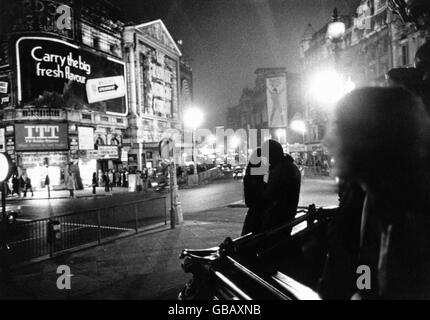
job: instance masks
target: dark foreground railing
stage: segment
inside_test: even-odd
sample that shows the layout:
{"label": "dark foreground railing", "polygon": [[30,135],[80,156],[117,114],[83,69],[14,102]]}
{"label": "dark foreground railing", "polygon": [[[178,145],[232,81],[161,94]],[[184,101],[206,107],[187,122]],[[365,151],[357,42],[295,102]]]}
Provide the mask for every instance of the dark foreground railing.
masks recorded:
{"label": "dark foreground railing", "polygon": [[9,248],[6,258],[8,264],[16,264],[39,258],[49,258],[63,253],[80,249],[84,246],[93,246],[122,237],[138,233],[152,227],[168,223],[167,197],[162,196],[110,207],[79,212],[21,223],[15,223],[7,227],[6,234]]}
{"label": "dark foreground railing", "polygon": [[316,209],[313,205],[306,208],[299,208],[296,219],[288,224],[261,234],[250,234],[234,240],[228,238],[218,247],[200,250],[183,250],[180,258],[184,260],[182,266],[186,273],[191,273],[193,277],[180,293],[179,298],[183,300],[278,300],[309,300],[320,299],[315,290],[315,281],[321,272],[325,256],[325,246],[327,225],[337,211],[336,207]]}

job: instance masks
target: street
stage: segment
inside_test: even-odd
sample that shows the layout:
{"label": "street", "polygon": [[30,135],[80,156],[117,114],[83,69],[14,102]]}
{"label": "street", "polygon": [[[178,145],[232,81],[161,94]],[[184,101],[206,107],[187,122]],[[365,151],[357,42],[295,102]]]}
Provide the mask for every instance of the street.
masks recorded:
{"label": "street", "polygon": [[[92,198],[74,199],[31,200],[13,201],[12,205],[21,205],[22,213],[18,219],[25,221],[63,215],[69,213],[84,211],[121,205],[151,197],[155,197],[160,194],[154,193],[145,194],[143,193],[123,193],[110,196]],[[231,178],[224,178],[209,184],[189,189],[180,190],[179,195],[185,219],[199,220],[203,218],[201,212],[227,206],[243,199],[243,186],[241,180],[234,180]],[[302,184],[302,188],[300,200],[300,206],[306,206],[313,203],[319,206],[328,206],[337,204],[337,196],[335,183],[331,180],[305,179]]]}

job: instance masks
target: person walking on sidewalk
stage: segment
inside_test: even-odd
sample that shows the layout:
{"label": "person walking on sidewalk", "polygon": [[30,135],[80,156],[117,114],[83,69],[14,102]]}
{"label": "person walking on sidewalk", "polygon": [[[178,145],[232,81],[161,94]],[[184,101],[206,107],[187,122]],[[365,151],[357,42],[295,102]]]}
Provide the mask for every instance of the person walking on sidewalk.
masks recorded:
{"label": "person walking on sidewalk", "polygon": [[32,198],[34,195],[32,187],[31,179],[27,176],[25,176],[23,177],[24,181],[24,192],[23,196],[25,197],[27,196],[27,192],[30,188],[30,190],[32,194]]}
{"label": "person walking on sidewalk", "polygon": [[96,193],[97,181],[97,175],[94,171],[92,179],[92,192],[95,196]]}
{"label": "person walking on sidewalk", "polygon": [[113,191],[114,179],[114,175],[111,169],[108,173],[109,184],[108,185],[108,191],[112,192]]}
{"label": "person walking on sidewalk", "polygon": [[74,179],[73,174],[70,169],[68,172],[68,174],[65,179],[66,188],[68,189],[70,194],[70,198],[74,198],[75,197],[74,192],[75,187],[74,184]]}

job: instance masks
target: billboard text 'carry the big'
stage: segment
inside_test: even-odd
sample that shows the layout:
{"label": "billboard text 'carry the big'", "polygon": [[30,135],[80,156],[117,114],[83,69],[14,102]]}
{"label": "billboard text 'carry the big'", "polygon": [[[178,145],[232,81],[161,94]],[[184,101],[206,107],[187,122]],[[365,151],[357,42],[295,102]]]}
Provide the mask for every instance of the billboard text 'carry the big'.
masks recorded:
{"label": "billboard text 'carry the big'", "polygon": [[[37,37],[23,37],[18,40],[16,44],[18,76],[18,100],[22,106],[44,106],[58,108],[86,109],[123,115],[127,115],[127,108],[125,82],[125,66],[123,62],[87,51],[72,44],[56,39]],[[100,83],[100,87],[94,88],[94,83]]]}

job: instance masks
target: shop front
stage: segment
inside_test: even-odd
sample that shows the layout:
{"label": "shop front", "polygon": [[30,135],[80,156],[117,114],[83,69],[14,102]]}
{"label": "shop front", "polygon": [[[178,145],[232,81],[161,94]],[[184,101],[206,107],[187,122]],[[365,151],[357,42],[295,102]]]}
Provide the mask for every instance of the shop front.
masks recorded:
{"label": "shop front", "polygon": [[20,124],[15,124],[14,128],[15,136],[15,150],[17,158],[18,173],[21,175],[27,175],[32,181],[33,188],[44,188],[46,176],[49,176],[51,185],[58,186],[64,184],[64,174],[67,169],[69,161],[69,148],[68,127],[67,123],[24,123]]}
{"label": "shop front", "polygon": [[44,188],[46,176],[49,176],[51,185],[55,188],[64,184],[64,177],[68,164],[68,152],[51,152],[43,153],[37,152],[39,153],[19,153],[18,156],[20,165],[19,168],[22,174],[26,173],[31,180],[34,188]]}

